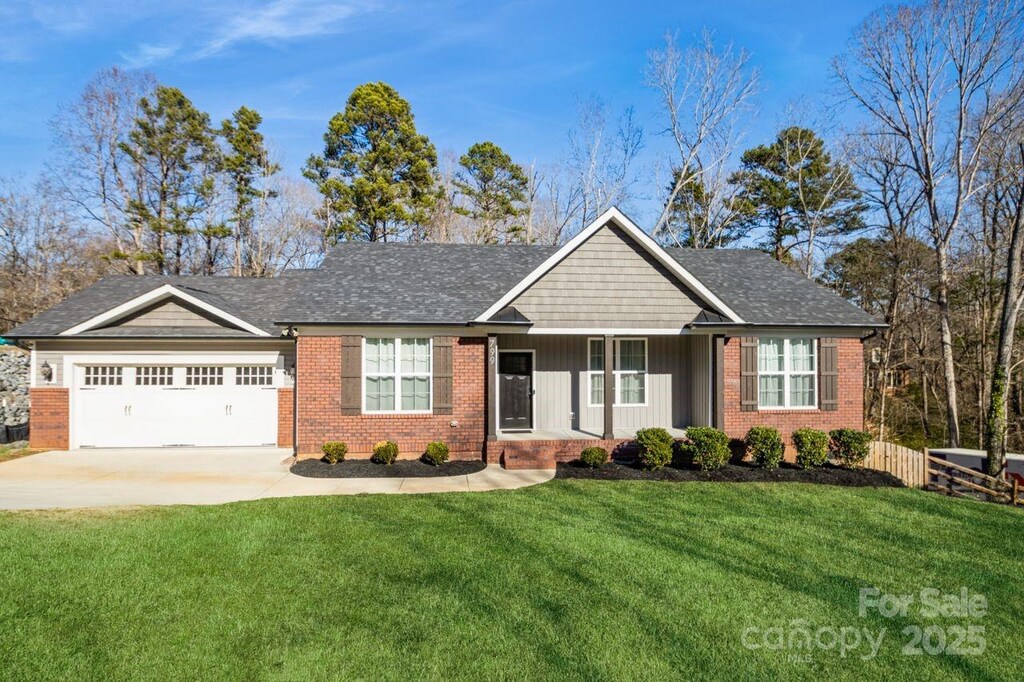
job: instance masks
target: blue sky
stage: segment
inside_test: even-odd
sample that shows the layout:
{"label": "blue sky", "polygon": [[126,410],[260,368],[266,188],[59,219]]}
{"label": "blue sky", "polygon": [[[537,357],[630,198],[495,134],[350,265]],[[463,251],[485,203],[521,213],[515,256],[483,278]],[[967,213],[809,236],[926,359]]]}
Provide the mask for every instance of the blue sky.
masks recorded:
{"label": "blue sky", "polygon": [[265,116],[265,131],[288,172],[296,175],[307,155],[319,150],[326,123],[356,84],[380,79],[392,84],[411,102],[419,128],[442,150],[464,151],[473,142],[489,139],[505,147],[519,162],[558,160],[575,117],[575,98],[596,94],[617,109],[632,105],[648,136],[647,153],[653,156],[665,141],[658,136],[657,99],[641,82],[646,50],[660,46],[666,31],[677,31],[683,43],[707,26],[720,41],[730,41],[750,51],[762,74],[759,114],[752,120],[747,140],[753,145],[770,137],[792,101],[830,101],[829,60],[844,47],[853,27],[879,3],[862,1],[677,0],[673,2],[403,2],[395,0],[263,0],[257,3],[222,0],[1,0],[0,5],[0,177],[32,178],[52,152],[47,123],[60,105],[73,97],[96,71],[112,64],[149,69],[164,83],[178,86],[217,122],[243,103]]}

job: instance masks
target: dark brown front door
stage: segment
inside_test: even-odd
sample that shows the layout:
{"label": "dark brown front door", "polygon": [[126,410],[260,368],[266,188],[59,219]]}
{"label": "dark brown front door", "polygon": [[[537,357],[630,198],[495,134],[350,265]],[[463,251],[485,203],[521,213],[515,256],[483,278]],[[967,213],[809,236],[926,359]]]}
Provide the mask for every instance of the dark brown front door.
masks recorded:
{"label": "dark brown front door", "polygon": [[532,428],[532,401],[533,389],[532,385],[533,355],[528,352],[508,351],[499,353],[499,427],[504,430],[527,430]]}

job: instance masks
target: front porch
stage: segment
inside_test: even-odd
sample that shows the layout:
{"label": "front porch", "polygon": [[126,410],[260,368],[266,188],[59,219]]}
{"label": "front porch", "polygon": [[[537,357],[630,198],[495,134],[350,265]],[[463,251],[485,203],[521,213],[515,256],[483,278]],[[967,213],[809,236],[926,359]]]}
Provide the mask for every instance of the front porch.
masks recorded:
{"label": "front porch", "polygon": [[713,338],[706,334],[648,332],[634,335],[610,335],[538,333],[489,336],[488,361],[488,426],[487,459],[510,468],[552,468],[556,462],[576,460],[584,448],[595,446],[606,448],[614,456],[630,456],[638,429],[661,427],[677,438],[683,438],[687,427],[712,425],[714,412],[713,383],[714,371]]}

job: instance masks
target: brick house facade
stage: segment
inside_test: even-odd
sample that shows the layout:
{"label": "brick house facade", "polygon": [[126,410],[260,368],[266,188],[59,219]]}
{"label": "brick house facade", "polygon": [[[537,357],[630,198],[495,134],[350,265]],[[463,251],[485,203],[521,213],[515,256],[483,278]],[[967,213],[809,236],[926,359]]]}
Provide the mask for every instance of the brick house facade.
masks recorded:
{"label": "brick house facade", "polygon": [[30,388],[31,407],[29,444],[31,448],[42,449],[63,449],[69,447],[69,391],[65,388]]}

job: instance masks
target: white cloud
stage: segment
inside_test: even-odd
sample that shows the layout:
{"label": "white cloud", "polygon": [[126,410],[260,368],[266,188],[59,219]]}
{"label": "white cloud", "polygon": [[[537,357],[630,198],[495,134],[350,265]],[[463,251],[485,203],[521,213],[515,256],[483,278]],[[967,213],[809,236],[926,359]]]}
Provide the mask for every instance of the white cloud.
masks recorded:
{"label": "white cloud", "polygon": [[139,45],[131,52],[122,52],[121,57],[126,66],[133,68],[143,68],[167,59],[177,53],[179,49],[179,45],[155,45],[143,43]]}
{"label": "white cloud", "polygon": [[258,10],[248,13],[243,10],[236,10],[234,17],[226,22],[223,29],[215,32],[195,53],[196,58],[211,56],[237,43],[252,41],[259,42],[283,41],[306,37],[334,34],[345,30],[347,21],[356,16],[373,10],[376,4],[367,2],[340,2],[329,0],[274,0]]}

